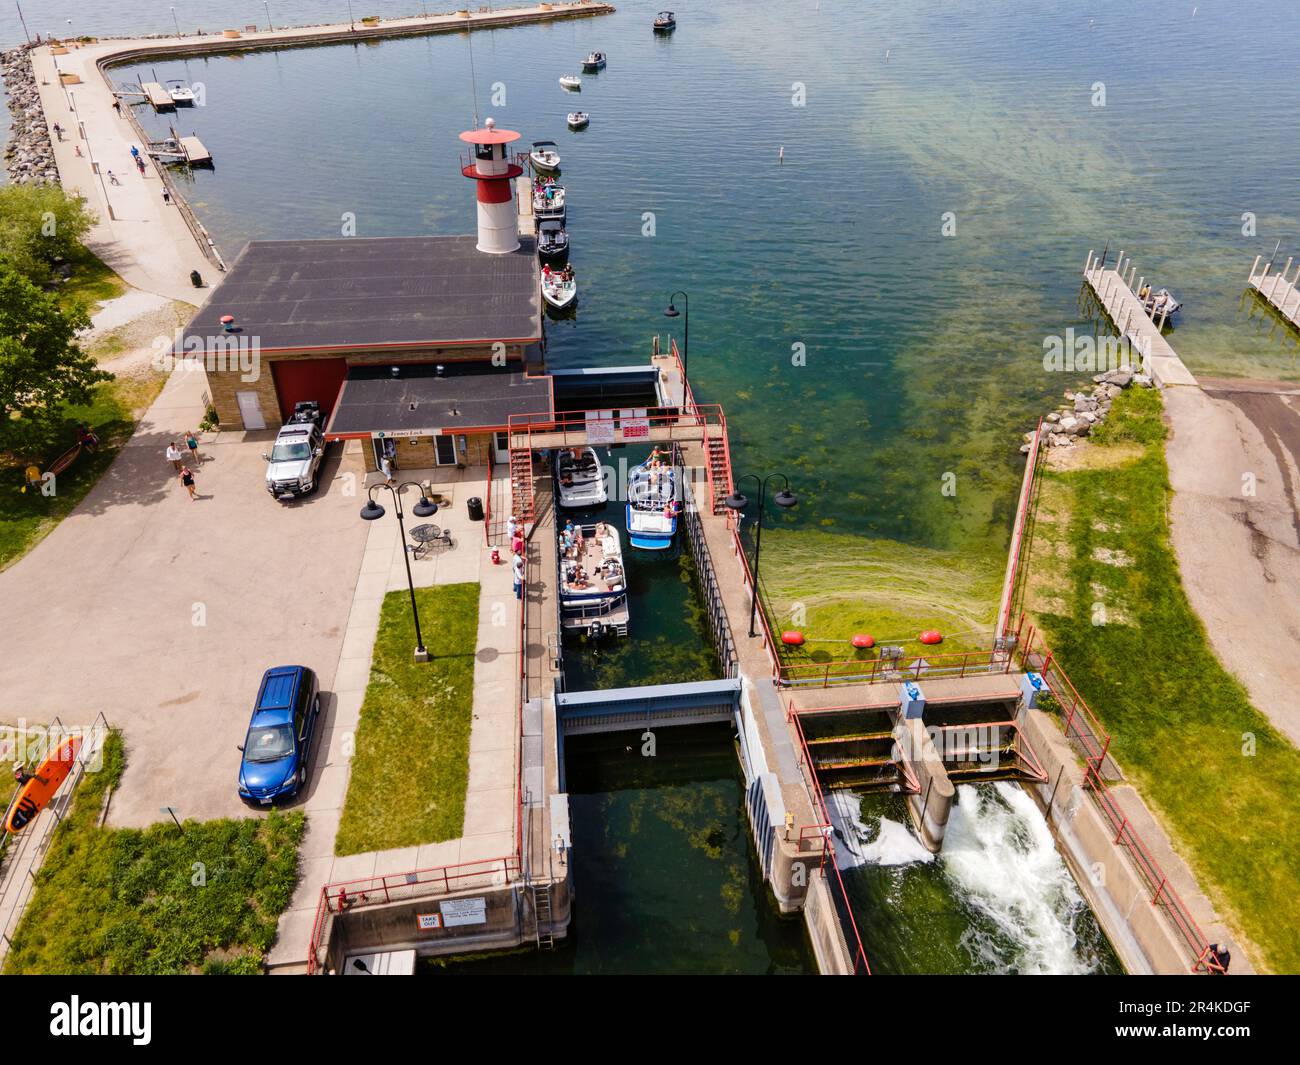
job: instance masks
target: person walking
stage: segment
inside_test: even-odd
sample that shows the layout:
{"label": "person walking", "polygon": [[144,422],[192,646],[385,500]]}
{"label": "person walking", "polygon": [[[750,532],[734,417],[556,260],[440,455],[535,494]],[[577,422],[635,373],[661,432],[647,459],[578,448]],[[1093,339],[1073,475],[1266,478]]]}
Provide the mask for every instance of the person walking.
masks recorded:
{"label": "person walking", "polygon": [[137,158],[136,162],[138,170],[141,176],[145,176],[146,170],[145,164],[143,158]]}
{"label": "person walking", "polygon": [[167,460],[171,462],[174,468],[177,472],[181,472],[183,461],[183,454],[174,441],[169,443],[165,453]]}
{"label": "person walking", "polygon": [[122,107],[120,99],[114,99],[113,108],[117,115],[121,118],[122,111]]}
{"label": "person walking", "polygon": [[199,444],[196,433],[192,430],[186,432],[185,442],[190,454],[191,462],[195,465],[201,464],[198,450]]}
{"label": "person walking", "polygon": [[64,139],[64,129],[59,123],[55,122],[52,127],[53,131],[56,135],[58,141],[62,142]]}
{"label": "person walking", "polygon": [[107,174],[110,184],[116,186],[120,185],[120,181],[110,169]]}
{"label": "person walking", "polygon": [[386,454],[380,459],[380,471],[386,483],[391,487],[394,485],[395,481],[393,474],[393,470],[392,459]]}
{"label": "person walking", "polygon": [[521,555],[516,553],[513,558],[512,567],[514,592],[518,600],[522,600],[522,593],[524,578],[524,561]]}
{"label": "person walking", "polygon": [[165,205],[170,205],[172,201],[171,194],[169,190],[164,188],[162,192],[162,197]]}
{"label": "person walking", "polygon": [[187,491],[192,501],[197,499],[194,474],[188,466],[182,466],[179,479]]}
{"label": "person walking", "polygon": [[138,161],[140,153],[138,147],[132,144],[130,151],[130,153],[133,159]]}
{"label": "person walking", "polygon": [[28,772],[23,762],[17,760],[13,765],[13,776],[15,780],[20,787],[32,780],[36,780],[43,784],[47,783],[46,779],[34,774]]}

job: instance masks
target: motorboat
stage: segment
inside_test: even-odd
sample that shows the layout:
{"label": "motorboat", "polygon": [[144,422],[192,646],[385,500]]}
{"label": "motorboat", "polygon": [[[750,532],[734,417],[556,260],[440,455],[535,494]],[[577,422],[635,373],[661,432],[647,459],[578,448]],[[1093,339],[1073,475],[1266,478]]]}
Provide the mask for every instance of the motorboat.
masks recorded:
{"label": "motorboat", "polygon": [[583,68],[584,72],[593,72],[598,71],[606,67],[607,58],[605,52],[593,51],[586,58],[583,62]]}
{"label": "motorboat", "polygon": [[569,238],[563,222],[559,220],[546,220],[539,223],[537,247],[539,256],[545,259],[558,259],[567,255],[569,247]]}
{"label": "motorboat", "polygon": [[533,142],[529,158],[534,171],[551,173],[559,168],[561,159],[554,141],[546,140]]}
{"label": "motorboat", "polygon": [[166,83],[165,87],[174,105],[179,106],[193,106],[197,100],[192,88],[185,82],[181,80],[174,80]]}
{"label": "motorboat", "polygon": [[1182,305],[1167,289],[1161,289],[1152,293],[1149,288],[1145,288],[1137,295],[1145,311],[1152,321],[1158,325],[1171,321]]}
{"label": "motorboat", "polygon": [[568,307],[576,297],[577,289],[576,280],[570,267],[563,271],[544,270],[541,283],[543,296],[547,303],[558,310]]}
{"label": "motorboat", "polygon": [[676,532],[678,508],[675,471],[671,465],[661,464],[659,451],[656,447],[647,460],[629,472],[627,487],[626,524],[632,546],[649,550],[661,550],[670,547]]}
{"label": "motorboat", "polygon": [[656,16],[653,23],[653,28],[656,33],[670,33],[674,31],[676,27],[675,14],[671,11],[661,11]]}
{"label": "motorboat", "polygon": [[627,580],[619,535],[616,528],[605,522],[579,526],[569,521],[558,534],[558,561],[561,622],[566,630],[585,631],[593,640],[610,631],[626,636],[629,617],[627,602]]}
{"label": "motorboat", "polygon": [[533,214],[538,221],[553,220],[564,221],[566,216],[566,202],[564,186],[560,184],[553,178],[541,178],[534,182],[533,205]]}
{"label": "motorboat", "polygon": [[573,130],[584,128],[589,125],[590,119],[588,113],[580,111],[567,114],[567,123],[570,129]]}
{"label": "motorboat", "polygon": [[562,87],[568,90],[581,89],[581,78],[577,75],[567,74],[559,77],[559,82]]}
{"label": "motorboat", "polygon": [[600,506],[607,502],[608,496],[604,479],[604,472],[593,447],[561,449],[556,460],[555,475],[558,486],[559,501],[561,506],[575,508]]}

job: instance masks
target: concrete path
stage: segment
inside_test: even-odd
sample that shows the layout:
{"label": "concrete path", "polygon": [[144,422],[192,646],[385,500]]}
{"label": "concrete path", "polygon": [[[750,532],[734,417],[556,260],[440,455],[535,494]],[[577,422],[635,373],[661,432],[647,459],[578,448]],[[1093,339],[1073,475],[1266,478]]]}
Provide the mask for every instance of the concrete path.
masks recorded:
{"label": "concrete path", "polygon": [[1172,488],[1171,535],[1190,603],[1207,627],[1211,643],[1224,664],[1246,685],[1254,705],[1296,744],[1300,746],[1300,704],[1295,697],[1297,646],[1300,642],[1300,542],[1300,396],[1292,389],[1260,391],[1259,385],[1206,381],[1199,387],[1166,389],[1164,396],[1171,432],[1166,451]]}
{"label": "concrete path", "polygon": [[[412,564],[412,581],[419,587],[478,581],[481,587],[464,828],[460,839],[336,858],[333,851],[348,784],[350,747],[359,724],[384,595],[407,588],[403,543],[391,513],[370,524],[335,677],[333,711],[329,719],[325,764],[314,772],[315,784],[307,800],[308,828],[301,851],[302,875],[289,907],[281,918],[278,939],[267,961],[281,972],[305,966],[321,890],[327,884],[499,858],[512,854],[515,848],[518,729],[518,612],[508,564],[492,564],[491,549],[484,543],[483,524],[469,521],[465,501],[489,491],[484,467],[464,471],[432,470],[402,471],[402,479],[430,480],[452,500],[432,521],[451,532],[454,546],[437,545]],[[494,486],[500,495],[505,478],[501,475]],[[391,511],[386,491],[377,497]],[[407,507],[414,502],[414,490],[407,490]],[[437,620],[421,617],[426,628]]]}
{"label": "concrete path", "polygon": [[5,654],[0,662],[0,719],[89,723],[99,711],[124,732],[129,765],[108,817],[116,825],[145,825],[160,819],[159,806],[173,804],[186,817],[248,816],[236,793],[238,754],[261,673],[272,664],[303,663],[318,670],[323,690],[330,691],[367,534],[336,449],[326,460],[324,483],[315,496],[287,506],[274,502],[263,489],[265,464],[260,456],[271,435],[229,433],[202,448],[206,460],[196,472],[200,501],[189,500],[163,453],[168,442],[196,425],[202,413],[203,374],[175,372],[113,465],[77,508],[27,556],[0,574],[0,629],[5,635]]}

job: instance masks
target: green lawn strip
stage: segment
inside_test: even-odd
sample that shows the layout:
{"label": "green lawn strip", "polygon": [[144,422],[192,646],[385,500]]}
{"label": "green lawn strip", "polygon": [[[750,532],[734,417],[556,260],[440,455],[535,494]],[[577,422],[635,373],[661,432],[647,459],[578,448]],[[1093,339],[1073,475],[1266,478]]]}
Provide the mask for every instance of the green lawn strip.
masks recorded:
{"label": "green lawn strip", "polygon": [[373,653],[370,678],[362,708],[347,795],[335,846],[336,855],[344,855],[456,839],[463,833],[478,622],[479,584],[470,583],[417,589],[416,595],[429,662],[417,664],[412,657],[416,642],[408,592],[391,592],[384,601]]}
{"label": "green lawn strip", "polygon": [[298,875],[297,849],[304,827],[303,813],[273,813],[263,819],[185,821],[183,834],[169,821],[144,830],[98,828],[106,791],[120,780],[125,761],[121,738],[115,732],[106,738],[103,767],[81,779],[71,812],[56,830],[35,882],[36,886],[5,962],[6,974],[151,974],[260,972],[260,959],[275,939],[278,918],[291,899]]}
{"label": "green lawn strip", "polygon": [[1300,786],[1300,754],[1250,702],[1245,688],[1220,665],[1185,594],[1170,541],[1167,516],[1168,476],[1164,457],[1160,394],[1153,390],[1129,390],[1119,397],[1096,441],[1103,447],[1142,445],[1141,454],[1116,465],[1047,473],[1047,490],[1064,503],[1069,516],[1059,524],[1039,523],[1037,557],[1057,556],[1052,602],[1063,605],[1055,612],[1039,612],[1038,619],[1064,668],[1113,736],[1112,749],[1126,773],[1160,814],[1205,888],[1264,953],[1267,965],[1278,971],[1300,972],[1300,813],[1293,799]]}
{"label": "green lawn strip", "polygon": [[76,442],[78,423],[88,423],[99,437],[100,447],[94,454],[83,450],[70,467],[56,477],[54,496],[47,496],[31,488],[24,493],[24,463],[0,459],[0,570],[15,562],[52,530],[90,491],[134,432],[137,417],[153,402],[165,381],[162,374],[153,372],[114,379],[98,386],[91,404],[84,407],[68,407],[49,438],[44,468]]}
{"label": "green lawn strip", "polygon": [[70,262],[72,269],[71,276],[58,287],[58,299],[64,310],[78,305],[92,316],[99,308],[100,304],[119,297],[125,293],[128,287],[125,281],[91,251],[82,247],[80,254]]}

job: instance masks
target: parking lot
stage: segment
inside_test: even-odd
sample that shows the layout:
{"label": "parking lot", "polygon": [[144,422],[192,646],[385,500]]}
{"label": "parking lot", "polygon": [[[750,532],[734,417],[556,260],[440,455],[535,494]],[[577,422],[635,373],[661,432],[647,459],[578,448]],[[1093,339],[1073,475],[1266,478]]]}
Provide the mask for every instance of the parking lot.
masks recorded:
{"label": "parking lot", "polygon": [[0,621],[4,650],[0,665],[0,721],[88,723],[100,712],[125,734],[128,767],[107,817],[111,824],[139,826],[161,819],[160,806],[173,805],[183,819],[246,815],[235,791],[241,744],[261,673],[271,665],[304,664],[317,670],[323,691],[331,691],[369,526],[357,516],[363,499],[360,458],[332,445],[315,495],[289,504],[276,503],[263,488],[265,452],[274,434],[227,433],[202,449],[206,459],[195,473],[199,499],[190,500],[164,455],[168,443],[197,422],[203,376],[177,373],[104,478],[71,515],[26,557],[0,575]]}

